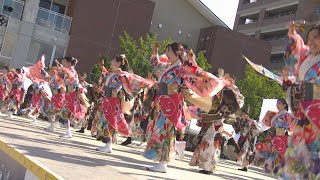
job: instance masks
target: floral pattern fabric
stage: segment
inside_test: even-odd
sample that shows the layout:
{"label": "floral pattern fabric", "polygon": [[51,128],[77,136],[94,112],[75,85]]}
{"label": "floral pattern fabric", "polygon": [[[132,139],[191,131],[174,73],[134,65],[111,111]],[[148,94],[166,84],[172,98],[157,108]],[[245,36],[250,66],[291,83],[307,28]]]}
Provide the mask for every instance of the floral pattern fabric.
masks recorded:
{"label": "floral pattern fabric", "polygon": [[315,56],[308,53],[304,53],[305,46],[301,37],[296,32],[295,38],[302,43],[296,45],[296,54],[300,54],[302,56],[295,56],[299,61],[299,65],[297,69],[299,76],[298,75],[299,84],[303,85],[305,84],[309,84],[309,88],[305,86],[305,87],[299,109],[296,116],[297,120],[297,125],[294,130],[293,135],[288,141],[288,147],[285,156],[285,164],[282,169],[281,177],[284,179],[318,179],[320,176],[320,122],[320,99],[318,94],[320,82],[320,55]]}
{"label": "floral pattern fabric", "polygon": [[2,104],[7,97],[8,93],[7,90],[10,83],[10,82],[7,76],[3,74],[1,75],[0,76],[0,104]]}
{"label": "floral pattern fabric", "polygon": [[220,150],[220,146],[221,142],[220,140],[218,131],[221,126],[217,126],[213,123],[204,123],[202,127],[198,136],[198,138],[199,142],[189,163],[190,166],[197,166],[202,169],[206,171],[216,171],[216,168],[219,160]]}
{"label": "floral pattern fabric", "polygon": [[[256,161],[257,165],[262,166],[267,173],[274,174],[278,174],[279,170],[284,162],[284,155],[286,148],[288,137],[288,133],[290,130],[290,124],[294,124],[295,119],[293,115],[285,111],[283,111],[274,116],[271,122],[271,127],[268,131],[269,136],[256,145]],[[281,133],[277,132],[281,131]]]}

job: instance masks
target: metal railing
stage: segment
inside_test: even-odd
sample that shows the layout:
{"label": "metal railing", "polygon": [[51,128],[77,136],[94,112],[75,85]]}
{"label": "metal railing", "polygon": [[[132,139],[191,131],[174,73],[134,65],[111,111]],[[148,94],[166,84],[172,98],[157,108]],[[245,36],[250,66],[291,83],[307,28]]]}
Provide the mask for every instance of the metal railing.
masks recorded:
{"label": "metal railing", "polygon": [[[1,12],[1,13],[10,17],[17,18],[17,19],[21,19],[25,3],[25,2],[18,0],[4,0],[2,5]],[[3,7],[12,7],[12,12],[10,12],[6,9]]]}
{"label": "metal railing", "polygon": [[36,24],[63,32],[68,34],[70,31],[72,21],[72,17],[71,17],[51,11],[47,9],[39,7],[37,18],[36,20]]}
{"label": "metal railing", "polygon": [[272,15],[268,16],[267,16],[264,18],[265,20],[268,19],[278,18],[291,15],[294,14],[296,14],[297,11],[295,10],[290,10],[292,11],[287,11]]}

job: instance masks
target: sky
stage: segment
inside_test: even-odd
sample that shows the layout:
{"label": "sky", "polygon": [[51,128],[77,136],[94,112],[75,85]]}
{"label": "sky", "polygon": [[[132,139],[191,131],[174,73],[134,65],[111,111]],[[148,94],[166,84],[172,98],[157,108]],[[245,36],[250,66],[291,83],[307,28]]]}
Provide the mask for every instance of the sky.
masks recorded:
{"label": "sky", "polygon": [[215,14],[226,24],[232,29],[233,29],[235,18],[239,1],[240,0],[200,0]]}

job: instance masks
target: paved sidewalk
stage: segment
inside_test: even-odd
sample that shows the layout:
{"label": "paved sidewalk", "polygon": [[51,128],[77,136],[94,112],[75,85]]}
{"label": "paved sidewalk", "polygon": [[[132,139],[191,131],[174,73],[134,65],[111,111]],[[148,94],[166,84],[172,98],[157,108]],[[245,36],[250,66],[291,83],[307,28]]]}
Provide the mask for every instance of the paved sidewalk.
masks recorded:
{"label": "paved sidewalk", "polygon": [[[96,151],[95,148],[103,145],[101,142],[97,141],[88,134],[78,134],[74,132],[74,137],[71,139],[65,139],[58,137],[64,133],[64,129],[58,128],[56,133],[49,133],[43,130],[49,123],[45,121],[39,121],[36,126],[30,124],[31,120],[15,116],[13,120],[4,119],[4,116],[0,116],[0,138],[25,154],[31,156],[32,159],[39,162],[48,168],[66,179],[74,179],[78,180],[87,179],[105,179],[129,180],[138,179],[144,180],[155,179],[199,179],[203,180],[208,179],[258,179],[263,180],[276,178],[267,175],[259,168],[255,167],[251,167],[248,172],[237,171],[238,166],[235,162],[224,160],[220,160],[217,172],[213,175],[207,175],[199,174],[197,167],[190,167],[188,163],[192,155],[192,152],[187,152],[184,161],[174,160],[168,165],[169,169],[166,174],[149,172],[145,170],[145,166],[152,166],[154,163],[146,159],[140,155],[143,151],[137,144],[133,144],[127,147],[118,145],[114,145],[114,153],[108,154]],[[119,138],[119,141],[124,141],[124,138]]]}

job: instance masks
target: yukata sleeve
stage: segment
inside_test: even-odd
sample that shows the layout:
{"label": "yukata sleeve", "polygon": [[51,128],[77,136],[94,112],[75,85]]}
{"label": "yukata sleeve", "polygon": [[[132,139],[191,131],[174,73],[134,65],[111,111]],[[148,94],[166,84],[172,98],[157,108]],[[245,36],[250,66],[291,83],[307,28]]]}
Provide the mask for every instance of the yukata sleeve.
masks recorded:
{"label": "yukata sleeve", "polygon": [[159,78],[161,74],[169,64],[165,62],[161,62],[160,59],[159,55],[152,55],[150,59],[150,62],[154,72]]}
{"label": "yukata sleeve", "polygon": [[309,47],[308,46],[304,44],[304,42],[302,38],[296,31],[297,30],[289,30],[288,33],[289,43],[286,48],[285,52],[284,61],[286,67],[291,74],[290,75],[298,76],[298,70],[300,66],[306,58],[307,52],[309,49]]}
{"label": "yukata sleeve", "polygon": [[286,86],[290,86],[295,82],[298,75],[298,71],[300,66],[306,58],[309,47],[305,45],[303,40],[301,36],[294,30],[289,30],[288,33],[289,43],[287,46],[285,51],[284,62],[286,68],[285,71],[286,76],[283,79],[283,85]]}
{"label": "yukata sleeve", "polygon": [[291,32],[289,30],[288,35],[289,39],[290,39],[294,40],[295,44],[295,48],[290,52],[298,59],[298,64],[301,65],[301,64],[305,58],[304,57],[309,48],[308,46],[304,44],[304,41],[300,35],[294,30],[295,31]]}
{"label": "yukata sleeve", "polygon": [[67,75],[70,82],[72,82],[72,84],[79,84],[78,74],[77,73],[74,69],[64,68],[63,67],[63,72]]}

